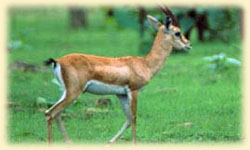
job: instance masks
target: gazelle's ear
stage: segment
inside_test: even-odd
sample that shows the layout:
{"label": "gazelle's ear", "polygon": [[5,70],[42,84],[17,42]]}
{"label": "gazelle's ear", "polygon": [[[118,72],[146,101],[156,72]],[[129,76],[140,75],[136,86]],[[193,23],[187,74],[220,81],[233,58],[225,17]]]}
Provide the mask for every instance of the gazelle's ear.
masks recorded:
{"label": "gazelle's ear", "polygon": [[151,25],[156,29],[158,29],[161,25],[161,23],[155,18],[153,16],[147,15],[147,17]]}
{"label": "gazelle's ear", "polygon": [[172,24],[172,19],[170,17],[166,17],[166,21],[165,25],[167,30],[169,30],[169,28]]}

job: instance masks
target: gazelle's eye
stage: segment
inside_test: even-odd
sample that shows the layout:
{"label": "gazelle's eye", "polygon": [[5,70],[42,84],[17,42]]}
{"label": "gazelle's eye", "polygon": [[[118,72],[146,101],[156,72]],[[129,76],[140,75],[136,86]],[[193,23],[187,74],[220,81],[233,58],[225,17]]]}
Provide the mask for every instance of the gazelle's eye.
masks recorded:
{"label": "gazelle's eye", "polygon": [[180,37],[181,35],[181,33],[180,32],[177,32],[176,31],[175,36]]}

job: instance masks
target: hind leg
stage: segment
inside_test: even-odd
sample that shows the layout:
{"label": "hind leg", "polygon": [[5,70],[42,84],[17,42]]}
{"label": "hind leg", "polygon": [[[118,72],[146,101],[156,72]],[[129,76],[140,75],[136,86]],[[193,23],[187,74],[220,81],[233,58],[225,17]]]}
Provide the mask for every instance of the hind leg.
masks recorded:
{"label": "hind leg", "polygon": [[64,139],[66,142],[67,143],[71,143],[71,140],[70,140],[65,128],[62,122],[61,112],[57,114],[55,118],[57,125],[59,129],[62,134]]}
{"label": "hind leg", "polygon": [[66,87],[67,87],[62,96],[60,100],[50,108],[46,111],[45,115],[46,115],[47,122],[47,126],[48,130],[47,129],[48,135],[48,140],[50,144],[52,141],[52,121],[56,116],[57,124],[58,126],[60,131],[64,137],[66,141],[69,139],[65,129],[63,125],[62,124],[60,116],[60,114],[58,114],[70,104],[72,103],[72,101],[76,99],[82,92],[82,88],[80,88],[79,84],[74,83],[76,82],[70,82],[72,83],[68,83]]}
{"label": "hind leg", "polygon": [[[71,103],[72,103],[73,100],[79,96],[81,92],[80,91],[78,92],[72,96],[70,95],[66,95],[65,98],[62,99],[51,107],[50,109],[46,111],[45,115],[46,115],[47,122],[48,134],[48,139],[49,143],[52,143],[52,121],[58,114],[60,118],[60,114],[59,113],[66,107]],[[68,137],[67,136],[66,131],[63,126],[60,119],[58,118],[57,120],[59,129],[66,139],[66,141]]]}
{"label": "hind leg", "polygon": [[79,74],[77,70],[74,69],[76,68],[62,66],[58,63],[57,62],[54,69],[54,73],[60,84],[64,90],[62,97],[50,108],[45,112],[46,117],[47,121],[47,126],[48,142],[51,143],[52,141],[52,122],[55,117],[59,129],[63,136],[66,141],[69,141],[69,138],[63,125],[61,121],[60,111],[61,112],[66,107],[82,93],[84,89],[82,88],[86,85],[87,81],[87,80],[86,76],[82,74],[81,78],[79,78],[78,74]]}

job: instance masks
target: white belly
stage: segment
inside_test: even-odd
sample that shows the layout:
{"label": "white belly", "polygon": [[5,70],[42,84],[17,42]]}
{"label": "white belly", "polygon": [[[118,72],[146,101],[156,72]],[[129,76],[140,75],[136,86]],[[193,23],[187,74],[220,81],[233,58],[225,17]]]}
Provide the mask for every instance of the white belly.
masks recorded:
{"label": "white belly", "polygon": [[89,93],[97,94],[102,95],[114,94],[123,95],[128,93],[128,91],[129,91],[127,86],[123,86],[107,84],[99,81],[93,80],[90,81],[86,84],[85,91]]}

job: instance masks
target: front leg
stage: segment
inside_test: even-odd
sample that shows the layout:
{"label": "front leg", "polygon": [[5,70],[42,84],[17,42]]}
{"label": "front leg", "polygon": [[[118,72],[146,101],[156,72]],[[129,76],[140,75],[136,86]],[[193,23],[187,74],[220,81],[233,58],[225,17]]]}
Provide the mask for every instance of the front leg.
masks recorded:
{"label": "front leg", "polygon": [[108,142],[112,144],[113,143],[123,134],[128,127],[130,127],[132,121],[132,117],[130,104],[131,98],[131,93],[130,91],[125,95],[117,95],[117,96],[119,99],[121,103],[122,108],[126,116],[126,121],[123,125],[122,127],[118,132],[118,133]]}
{"label": "front leg", "polygon": [[137,143],[136,132],[136,123],[137,107],[137,97],[138,91],[132,91],[131,97],[132,95],[131,103],[132,121],[132,129],[133,141],[135,145]]}
{"label": "front leg", "polygon": [[136,137],[136,119],[137,101],[137,95],[138,91],[134,91],[130,92],[130,90],[127,95],[117,95],[120,100],[123,110],[126,116],[126,121],[123,125],[122,127],[114,137],[108,142],[113,143],[125,132],[126,129],[130,127],[131,123],[132,125],[132,129],[133,141],[136,145],[137,140]]}

